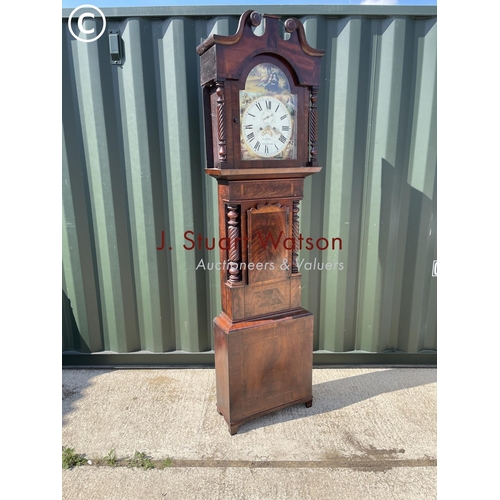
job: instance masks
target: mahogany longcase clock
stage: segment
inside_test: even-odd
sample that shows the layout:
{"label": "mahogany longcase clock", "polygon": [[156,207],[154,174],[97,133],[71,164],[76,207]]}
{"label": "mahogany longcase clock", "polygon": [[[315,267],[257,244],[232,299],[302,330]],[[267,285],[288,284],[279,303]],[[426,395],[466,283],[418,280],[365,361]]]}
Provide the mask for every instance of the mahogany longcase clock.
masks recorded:
{"label": "mahogany longcase clock", "polygon": [[[222,313],[214,319],[214,332],[217,408],[226,420],[231,434],[236,433],[239,425],[248,420],[294,404],[304,403],[310,408],[312,401],[313,315],[301,307],[301,276],[297,268],[299,232],[299,203],[303,196],[304,177],[320,171],[317,161],[317,95],[320,78],[320,62],[324,52],[313,48],[307,43],[303,26],[299,20],[291,18],[281,24],[279,16],[259,14],[250,10],[242,14],[236,34],[229,36],[212,35],[196,48],[200,58],[207,156],[206,173],[216,178],[218,183],[219,229],[221,248],[221,279]],[[265,21],[263,36],[254,35],[252,28]]]}

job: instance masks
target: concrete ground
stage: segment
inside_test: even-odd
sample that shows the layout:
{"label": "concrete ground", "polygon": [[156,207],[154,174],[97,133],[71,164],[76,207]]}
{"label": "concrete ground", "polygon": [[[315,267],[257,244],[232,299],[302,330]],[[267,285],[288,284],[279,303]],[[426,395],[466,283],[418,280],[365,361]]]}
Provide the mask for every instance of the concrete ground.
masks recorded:
{"label": "concrete ground", "polygon": [[[62,471],[63,499],[204,500],[351,499],[355,500],[374,499],[428,500],[436,498],[436,368],[393,368],[373,369],[351,368],[313,369],[313,407],[297,405],[242,424],[237,434],[231,437],[224,419],[216,412],[215,373],[213,369],[63,370],[62,443],[91,460],[93,464]],[[114,449],[118,458],[131,457],[136,451],[143,452],[154,460],[171,459],[171,466],[149,470],[119,466],[96,466],[95,461],[107,454]]]}

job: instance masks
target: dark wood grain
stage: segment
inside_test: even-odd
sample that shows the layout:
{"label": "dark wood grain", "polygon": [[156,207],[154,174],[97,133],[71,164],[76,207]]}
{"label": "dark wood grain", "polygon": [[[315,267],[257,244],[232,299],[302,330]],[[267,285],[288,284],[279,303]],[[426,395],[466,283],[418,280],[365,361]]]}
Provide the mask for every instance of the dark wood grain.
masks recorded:
{"label": "dark wood grain", "polygon": [[[252,264],[252,269],[248,268],[248,284],[260,283],[272,280],[280,280],[287,279],[290,273],[288,269],[281,264],[285,261],[289,261],[289,252],[283,242],[289,235],[287,226],[289,210],[287,205],[263,203],[247,210],[248,235],[249,239],[248,244],[249,253],[248,262]],[[263,267],[258,270],[258,266]]]}
{"label": "dark wood grain", "polygon": [[292,236],[294,240],[294,247],[292,250],[292,273],[297,274],[298,272],[297,261],[299,245],[299,233],[300,235],[299,226],[299,201],[297,200],[293,202],[293,209],[292,232]]}
{"label": "dark wood grain", "polygon": [[[241,17],[236,35],[224,36],[214,34],[197,47],[197,51],[201,58],[202,67],[208,59],[207,69],[201,76],[201,85],[207,85],[212,80],[218,77],[237,80],[241,77],[241,72],[248,58],[263,53],[273,54],[293,64],[301,85],[319,85],[320,77],[320,61],[325,51],[312,48],[307,42],[302,24],[299,20],[295,19],[296,29],[291,34],[289,39],[285,40],[281,37],[279,25],[280,21],[278,16],[264,14],[265,24],[265,32],[260,36],[254,35],[252,28],[253,23],[249,22],[252,11],[246,11]],[[209,73],[208,68],[212,64],[214,56],[211,52],[215,52],[217,76]]]}
{"label": "dark wood grain", "polygon": [[216,356],[217,390],[217,406],[228,424],[235,432],[242,423],[258,416],[295,404],[312,401],[312,349],[313,315],[307,311],[301,309],[295,312],[277,315],[272,318],[248,322],[233,323],[224,315],[218,316],[214,321],[215,346],[218,352]]}
{"label": "dark wood grain", "polygon": [[[275,195],[264,200],[243,200],[251,193],[258,194],[254,189],[247,189],[253,182],[228,181],[219,185],[219,206],[226,207],[220,212],[228,221],[229,207],[235,208],[239,216],[234,219],[239,221],[239,232],[232,237],[229,233],[229,223],[220,224],[220,237],[232,239],[236,236],[241,240],[239,259],[241,271],[238,275],[239,281],[230,279],[230,272],[221,272],[221,287],[222,311],[233,321],[238,321],[288,309],[300,307],[301,273],[292,273],[293,249],[293,208],[301,198],[289,195],[303,190],[303,179],[290,181],[276,180],[263,181],[266,194]],[[221,262],[225,260],[230,264],[238,256],[228,251],[221,250],[220,255]],[[281,264],[287,262],[288,269]],[[273,286],[262,286],[269,283]],[[289,280],[293,276],[295,281]]]}
{"label": "dark wood grain", "polygon": [[[219,241],[229,241],[229,248],[221,248],[219,252],[220,262],[229,266],[220,270],[222,312],[214,321],[214,339],[217,397],[217,409],[226,421],[232,436],[245,421],[301,402],[310,408],[312,401],[313,315],[301,307],[301,275],[298,271],[296,242],[299,236],[299,206],[304,190],[304,178],[322,170],[317,161],[318,115],[318,88],[320,81],[320,62],[324,52],[308,45],[302,22],[294,18],[285,19],[284,26],[290,38],[286,41],[281,35],[280,16],[267,14],[262,17],[250,9],[241,16],[236,33],[230,36],[212,35],[199,46],[201,83],[203,88],[203,109],[207,162],[205,172],[218,181]],[[283,132],[294,131],[287,139],[287,154],[278,149],[276,157],[257,158],[249,151],[240,121],[240,106],[240,91],[260,95],[254,89],[262,83],[248,76],[257,64],[275,65],[274,71],[289,82],[282,103],[288,110],[289,127],[283,126]],[[253,34],[252,27],[265,23],[264,33],[260,36]]]}
{"label": "dark wood grain", "polygon": [[[287,41],[281,37],[278,16],[264,14],[265,30],[262,36],[253,35],[252,27],[257,21],[260,25],[259,15],[251,11],[246,11],[241,17],[237,32],[231,36],[212,35],[196,49],[200,55],[201,81],[203,87],[219,97],[208,100],[204,98],[204,107],[210,106],[210,110],[205,110],[205,115],[211,115],[212,119],[210,125],[212,136],[217,136],[214,146],[209,151],[211,158],[208,163],[211,168],[217,167],[223,170],[267,168],[300,168],[317,166],[317,112],[316,94],[320,81],[320,64],[324,51],[313,48],[307,43],[302,25],[299,20],[291,18],[286,23],[290,37]],[[291,93],[297,95],[298,102],[296,119],[297,129],[297,159],[284,162],[268,159],[256,162],[241,159],[240,136],[239,91],[245,89],[246,78],[253,67],[264,62],[272,63],[281,69],[289,80]]]}
{"label": "dark wood grain", "polygon": [[227,151],[226,128],[226,114],[224,92],[224,82],[219,80],[216,84],[216,92],[215,90],[216,98],[217,124],[218,138],[218,159],[220,163],[226,163],[227,159]]}
{"label": "dark wood grain", "polygon": [[236,283],[241,281],[241,253],[240,249],[241,245],[239,213],[240,208],[238,204],[232,203],[227,205],[227,228],[228,244],[229,248],[227,253],[228,257],[228,280],[232,283]]}
{"label": "dark wood grain", "polygon": [[245,200],[262,200],[271,199],[279,197],[303,197],[303,181],[300,177],[299,179],[287,179],[277,182],[274,180],[265,180],[261,179],[252,181],[245,181],[237,183],[230,183],[229,187],[230,191],[229,196],[234,200],[244,201]]}
{"label": "dark wood grain", "polygon": [[301,292],[302,288],[301,283],[301,273],[297,273],[291,275],[290,280],[290,308],[297,308],[301,306]]}
{"label": "dark wood grain", "polygon": [[316,167],[317,163],[317,133],[318,129],[317,120],[318,122],[317,113],[317,97],[318,87],[316,86],[311,87],[310,102],[309,132],[310,148],[310,164]]}
{"label": "dark wood grain", "polygon": [[247,287],[245,295],[245,314],[247,318],[257,317],[274,312],[278,312],[291,309],[291,287],[290,280],[280,281],[282,282],[260,283]]}
{"label": "dark wood grain", "polygon": [[234,180],[275,179],[283,179],[304,178],[313,174],[321,171],[323,167],[314,167],[286,168],[281,168],[244,169],[223,169],[217,168],[205,169],[206,174],[221,180]]}

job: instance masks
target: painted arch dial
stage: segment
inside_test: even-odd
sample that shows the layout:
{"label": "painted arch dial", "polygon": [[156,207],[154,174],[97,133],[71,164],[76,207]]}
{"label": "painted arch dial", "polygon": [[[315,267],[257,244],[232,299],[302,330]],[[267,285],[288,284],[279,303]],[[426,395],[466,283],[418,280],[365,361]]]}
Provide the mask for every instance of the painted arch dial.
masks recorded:
{"label": "painted arch dial", "polygon": [[286,105],[279,99],[269,95],[254,99],[244,111],[241,126],[242,136],[248,149],[256,156],[264,158],[272,158],[281,155],[292,139],[293,123],[291,114]]}

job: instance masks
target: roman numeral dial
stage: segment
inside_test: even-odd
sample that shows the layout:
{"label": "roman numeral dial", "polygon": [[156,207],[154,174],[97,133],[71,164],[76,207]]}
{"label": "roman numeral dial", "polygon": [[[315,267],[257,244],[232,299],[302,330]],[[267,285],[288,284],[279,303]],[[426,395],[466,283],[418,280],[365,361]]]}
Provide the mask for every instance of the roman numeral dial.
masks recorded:
{"label": "roman numeral dial", "polygon": [[266,158],[271,159],[281,159],[286,148],[292,146],[293,119],[285,101],[273,96],[262,96],[256,98],[248,104],[243,114],[241,122],[241,134],[242,150],[244,149],[251,155],[252,159]]}

